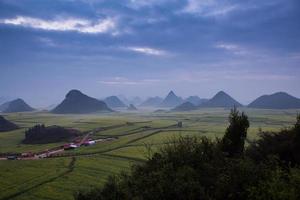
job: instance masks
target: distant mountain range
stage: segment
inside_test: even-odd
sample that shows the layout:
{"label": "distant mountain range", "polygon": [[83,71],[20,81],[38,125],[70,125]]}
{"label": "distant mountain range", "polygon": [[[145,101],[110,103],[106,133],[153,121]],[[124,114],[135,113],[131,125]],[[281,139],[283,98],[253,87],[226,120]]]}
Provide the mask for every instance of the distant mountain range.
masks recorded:
{"label": "distant mountain range", "polygon": [[130,104],[127,109],[129,111],[134,111],[139,110],[132,104]]}
{"label": "distant mountain range", "polygon": [[105,97],[104,102],[111,108],[117,108],[128,107],[116,96],[110,96],[106,98]]}
{"label": "distant mountain range", "polygon": [[19,128],[18,127],[16,124],[15,124],[7,120],[2,116],[0,116],[0,132],[11,131]]}
{"label": "distant mountain range", "polygon": [[1,95],[0,100],[0,104],[2,104],[9,101],[11,98],[7,97],[2,97]]}
{"label": "distant mountain range", "polygon": [[163,109],[159,109],[154,111],[152,112],[154,113],[164,113],[169,111]]}
{"label": "distant mountain range", "polygon": [[[204,102],[208,101],[208,99],[201,99],[200,97],[196,96],[190,96],[187,98],[183,100],[181,97],[176,96],[174,92],[172,90],[165,99],[161,99],[163,98],[157,96],[155,97],[151,97],[147,99],[141,104],[139,105],[142,107],[175,107],[170,105],[180,105],[180,104],[185,102],[189,102],[195,105],[199,105]],[[174,102],[175,100],[175,103],[171,103]],[[165,105],[167,104],[168,106]],[[164,100],[164,104],[163,102]]]}
{"label": "distant mountain range", "polygon": [[253,108],[272,109],[290,109],[295,108],[293,109],[300,108],[300,99],[292,96],[284,92],[278,92],[270,95],[264,95],[258,98],[248,105],[248,107]]}
{"label": "distant mountain range", "polygon": [[0,105],[0,112],[2,112],[8,108],[10,102],[7,102]]}
{"label": "distant mountain range", "polygon": [[16,99],[12,101],[10,101],[5,103],[0,106],[0,112],[6,113],[23,112],[27,112],[34,111],[34,108],[30,107],[24,100],[19,98],[20,99]]}
{"label": "distant mountain range", "polygon": [[78,90],[71,90],[66,96],[62,103],[58,105],[55,109],[52,110],[53,113],[62,114],[82,114],[100,112],[112,112],[112,110],[107,106],[105,102],[96,99],[88,96],[84,94]]}
{"label": "distant mountain range", "polygon": [[217,93],[217,94],[207,101],[199,105],[199,107],[232,107],[237,106],[235,107],[240,107],[243,105],[241,104],[226,93],[223,91],[221,91]]}
{"label": "distant mountain range", "polygon": [[124,104],[128,105],[132,104],[137,105],[141,104],[143,101],[140,97],[136,96],[134,97],[128,98],[123,95],[119,95],[117,96]]}
{"label": "distant mountain range", "polygon": [[179,111],[177,112],[182,111],[190,111],[195,110],[197,109],[197,105],[196,107],[193,103],[189,102],[184,102],[186,103],[183,103],[172,109],[171,111]]}
{"label": "distant mountain range", "polygon": [[157,96],[155,97],[151,97],[146,100],[142,103],[141,102],[140,106],[145,107],[156,107],[160,105],[162,103],[163,99]]}
{"label": "distant mountain range", "polygon": [[[242,107],[243,105],[223,91],[219,92],[210,99],[203,99],[197,96],[189,96],[188,98],[184,99],[178,96],[172,91],[169,92],[167,96],[163,99],[160,97],[150,97],[140,104],[129,103],[128,105],[132,104],[133,105],[128,107],[118,96],[111,96],[106,98],[102,101],[88,96],[77,90],[71,90],[60,104],[54,108],[51,112],[61,114],[80,114],[100,112],[112,112],[112,108],[119,108],[136,109],[136,105],[143,107],[164,107],[167,109],[174,108],[170,111],[188,111],[200,108],[215,107],[230,108],[234,106],[238,107]],[[273,94],[260,96],[248,105],[249,108],[274,109],[300,109],[300,99],[283,92],[278,92]],[[17,100],[10,101],[0,105],[0,112],[6,113],[23,112],[28,112],[36,110],[30,106],[22,99],[15,99]],[[136,97],[130,101],[140,102],[142,98]]]}
{"label": "distant mountain range", "polygon": [[190,96],[183,101],[188,102],[189,102],[195,105],[196,105],[196,106],[208,101],[208,99],[201,99],[200,97],[196,96]]}
{"label": "distant mountain range", "polygon": [[183,104],[183,100],[182,98],[177,96],[173,91],[170,91],[163,101],[161,103],[159,106],[162,107],[175,107],[181,104],[182,102]]}
{"label": "distant mountain range", "polygon": [[56,106],[57,108],[57,104],[52,104],[43,109],[50,111],[54,109]]}
{"label": "distant mountain range", "polygon": [[133,98],[129,100],[129,104],[138,105],[140,105],[143,101],[140,97],[136,96],[137,97],[133,97]]}

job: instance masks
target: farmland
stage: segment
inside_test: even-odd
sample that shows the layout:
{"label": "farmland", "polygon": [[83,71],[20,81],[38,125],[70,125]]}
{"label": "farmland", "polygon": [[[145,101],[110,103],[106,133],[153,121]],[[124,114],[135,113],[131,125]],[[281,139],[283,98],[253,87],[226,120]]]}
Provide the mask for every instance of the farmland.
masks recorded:
{"label": "farmland", "polygon": [[[20,143],[24,138],[24,131],[35,124],[56,125],[78,129],[85,133],[93,130],[92,139],[99,139],[115,136],[116,140],[100,142],[92,146],[78,148],[74,150],[66,151],[59,157],[34,160],[6,160],[0,161],[0,199],[72,199],[74,192],[97,186],[101,186],[109,175],[129,170],[132,164],[144,161],[148,155],[146,146],[151,147],[154,151],[175,137],[182,136],[206,136],[210,138],[222,137],[228,124],[227,119],[230,110],[218,109],[202,109],[197,111],[173,113],[169,112],[155,113],[149,111],[145,112],[118,113],[91,115],[55,115],[44,112],[10,114],[5,117],[20,126],[18,130],[0,133],[0,153],[13,152],[17,153],[26,152],[37,152],[64,144],[61,143],[29,145]],[[293,125],[298,110],[266,110],[244,109],[250,119],[250,128],[248,132],[248,140],[257,138],[258,129],[267,130],[276,130]],[[183,121],[183,127],[179,129],[176,125],[178,121]]]}

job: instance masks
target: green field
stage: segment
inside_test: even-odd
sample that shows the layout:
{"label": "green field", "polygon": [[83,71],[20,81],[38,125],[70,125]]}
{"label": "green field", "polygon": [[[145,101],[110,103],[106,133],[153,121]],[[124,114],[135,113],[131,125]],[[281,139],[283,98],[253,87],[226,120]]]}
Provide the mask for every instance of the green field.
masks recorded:
{"label": "green field", "polygon": [[[74,192],[97,186],[101,186],[106,179],[108,175],[120,172],[122,170],[127,171],[132,164],[144,161],[149,153],[146,147],[151,147],[154,151],[166,143],[171,139],[180,135],[185,136],[207,136],[213,139],[216,137],[222,137],[226,127],[228,125],[227,118],[230,111],[223,109],[203,109],[195,112],[167,113],[140,112],[138,113],[117,113],[102,115],[55,115],[47,113],[26,113],[5,115],[5,117],[19,125],[22,128],[15,131],[0,133],[0,153],[15,152],[36,152],[58,146],[64,143],[60,143],[37,145],[26,145],[21,143],[24,137],[24,131],[28,128],[36,124],[43,123],[46,125],[59,125],[79,129],[84,133],[95,130],[92,136],[95,139],[110,137],[116,137],[116,140],[103,142],[92,146],[79,148],[71,151],[65,151],[63,157],[42,159],[43,160],[20,160],[12,161],[6,160],[0,161],[0,200],[5,199],[67,199],[73,199]],[[259,128],[263,130],[277,130],[292,125],[296,119],[296,115],[299,110],[264,110],[244,109],[250,120],[250,128],[248,134],[248,140],[256,139]],[[174,126],[179,121],[183,121],[183,127],[181,128]]]}

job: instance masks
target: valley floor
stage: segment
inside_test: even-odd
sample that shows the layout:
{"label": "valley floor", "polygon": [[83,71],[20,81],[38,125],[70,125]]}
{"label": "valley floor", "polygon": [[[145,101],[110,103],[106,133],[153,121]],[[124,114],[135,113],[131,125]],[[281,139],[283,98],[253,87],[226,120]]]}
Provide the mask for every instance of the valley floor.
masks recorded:
{"label": "valley floor", "polygon": [[[94,132],[91,136],[94,140],[112,137],[117,139],[97,143],[94,145],[63,152],[59,157],[34,160],[0,160],[0,200],[9,199],[50,199],[54,200],[63,199],[73,199],[73,195],[76,191],[88,189],[94,187],[101,186],[109,175],[129,170],[131,165],[144,161],[151,152],[149,146],[153,151],[177,136],[206,136],[211,138],[222,137],[228,124],[227,119],[230,110],[224,109],[203,109],[193,112],[182,112],[178,113],[168,112],[161,113],[145,112],[118,113],[102,115],[55,115],[47,113],[26,113],[10,114],[5,117],[23,128],[13,131],[0,133],[0,153],[16,152],[14,153],[38,152],[65,144],[59,143],[36,145],[27,145],[20,143],[24,138],[24,131],[35,124],[56,125],[79,129],[85,133]],[[298,110],[265,110],[245,109],[251,123],[248,135],[248,141],[257,138],[258,129],[275,131],[294,124]],[[176,126],[179,121],[183,122],[182,129]]]}

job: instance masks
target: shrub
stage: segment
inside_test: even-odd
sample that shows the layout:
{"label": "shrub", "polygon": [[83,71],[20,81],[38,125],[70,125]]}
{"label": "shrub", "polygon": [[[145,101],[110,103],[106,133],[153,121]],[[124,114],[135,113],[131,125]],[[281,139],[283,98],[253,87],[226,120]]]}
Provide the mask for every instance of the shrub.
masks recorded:
{"label": "shrub", "polygon": [[298,115],[296,123],[293,127],[284,129],[279,132],[260,132],[259,134],[261,138],[257,141],[253,142],[247,150],[247,155],[258,162],[261,162],[269,159],[269,157],[274,157],[274,156],[278,157],[278,161],[287,166],[291,165],[292,166],[299,165],[300,163],[300,115]]}
{"label": "shrub", "polygon": [[247,136],[247,131],[249,127],[249,123],[248,118],[244,113],[245,112],[239,113],[235,106],[231,111],[229,118],[230,125],[227,128],[224,136],[222,140],[222,149],[223,151],[228,153],[229,156],[240,156],[243,154],[244,150],[244,146],[245,140]]}

